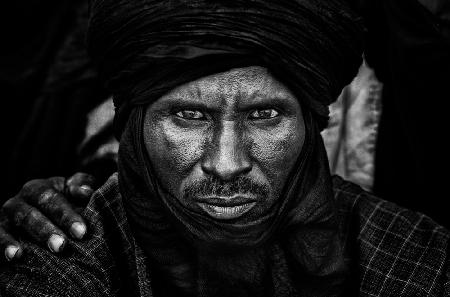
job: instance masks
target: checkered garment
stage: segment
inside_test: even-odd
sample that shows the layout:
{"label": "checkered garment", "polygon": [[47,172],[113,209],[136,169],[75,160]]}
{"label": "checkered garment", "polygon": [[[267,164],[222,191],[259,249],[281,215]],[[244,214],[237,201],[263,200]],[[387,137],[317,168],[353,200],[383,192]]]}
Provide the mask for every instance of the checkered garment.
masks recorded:
{"label": "checkered garment", "polygon": [[[353,270],[352,280],[356,296],[450,296],[450,274],[448,254],[449,231],[438,225],[424,215],[413,212],[372,196],[355,185],[336,177],[333,180],[341,227],[341,233],[346,243],[347,259]],[[7,296],[143,296],[152,296],[151,285],[151,270],[142,251],[136,244],[126,218],[118,188],[117,175],[115,174],[94,195],[84,213],[89,229],[86,239],[81,242],[70,242],[69,250],[57,256],[36,245],[28,244],[26,256],[19,263],[3,265],[0,271],[0,296]]]}

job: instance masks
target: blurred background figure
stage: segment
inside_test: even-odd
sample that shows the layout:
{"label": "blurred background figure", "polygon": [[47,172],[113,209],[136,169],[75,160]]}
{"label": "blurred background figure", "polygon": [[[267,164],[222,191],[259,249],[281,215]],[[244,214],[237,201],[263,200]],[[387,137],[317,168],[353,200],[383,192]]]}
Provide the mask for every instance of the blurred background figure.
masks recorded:
{"label": "blurred background figure", "polygon": [[375,151],[379,120],[381,111],[381,99],[382,85],[377,79],[373,70],[364,63],[361,67],[358,74],[349,86],[345,88],[337,101],[330,106],[330,116],[329,127],[322,132],[329,159],[330,167],[332,172],[341,176],[358,184],[367,190],[372,190],[374,181],[374,173]]}
{"label": "blurred background figure", "polygon": [[449,195],[443,194],[447,192],[447,160],[448,150],[445,145],[448,132],[448,110],[445,103],[450,97],[450,0],[386,1],[357,1],[367,27],[367,37],[365,55],[366,61],[375,71],[377,78],[383,83],[382,100],[382,108],[376,145],[373,192],[383,198],[404,206],[427,214],[443,225],[450,226],[448,214]]}

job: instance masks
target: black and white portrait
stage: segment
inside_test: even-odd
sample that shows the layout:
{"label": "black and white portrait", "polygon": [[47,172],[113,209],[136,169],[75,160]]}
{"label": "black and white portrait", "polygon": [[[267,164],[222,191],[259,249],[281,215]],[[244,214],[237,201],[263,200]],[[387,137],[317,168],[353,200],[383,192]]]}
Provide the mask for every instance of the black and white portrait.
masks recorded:
{"label": "black and white portrait", "polygon": [[163,296],[200,297],[450,296],[450,227],[444,146],[448,132],[446,100],[450,99],[450,2],[446,0],[208,0],[51,0],[46,2],[31,0],[7,4],[0,62],[1,88],[4,99],[5,188],[0,216],[0,296]]}

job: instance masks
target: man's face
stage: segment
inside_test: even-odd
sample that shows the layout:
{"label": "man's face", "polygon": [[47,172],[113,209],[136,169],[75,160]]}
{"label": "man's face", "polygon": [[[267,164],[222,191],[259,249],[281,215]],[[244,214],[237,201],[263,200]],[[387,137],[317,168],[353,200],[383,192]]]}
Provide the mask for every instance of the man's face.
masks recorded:
{"label": "man's face", "polygon": [[305,129],[301,109],[297,99],[285,86],[274,78],[265,68],[254,66],[240,68],[202,78],[176,88],[149,106],[145,117],[144,138],[151,163],[162,186],[187,208],[208,215],[217,220],[239,220],[240,222],[253,221],[269,211],[281,194],[283,187],[304,143]]}

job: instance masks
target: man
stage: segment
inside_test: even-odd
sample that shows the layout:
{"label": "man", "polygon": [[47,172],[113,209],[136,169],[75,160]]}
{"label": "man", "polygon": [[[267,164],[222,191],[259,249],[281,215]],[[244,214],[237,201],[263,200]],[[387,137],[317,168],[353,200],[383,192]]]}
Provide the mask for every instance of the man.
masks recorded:
{"label": "man", "polygon": [[[440,172],[441,156],[446,154],[440,142],[445,132],[445,108],[435,108],[434,104],[424,103],[424,98],[439,98],[448,93],[447,87],[450,67],[441,67],[450,63],[450,25],[448,0],[376,1],[372,0],[350,1],[363,17],[369,33],[366,37],[365,56],[384,85],[381,107],[372,96],[364,107],[369,116],[353,109],[362,105],[354,104],[341,118],[364,124],[364,135],[369,136],[366,154],[361,154],[361,145],[352,141],[353,135],[359,140],[361,127],[357,124],[341,130],[326,129],[329,131],[342,131],[340,139],[352,142],[336,141],[332,133],[325,133],[325,142],[331,155],[334,148],[342,147],[343,162],[330,155],[330,165],[345,164],[344,171],[333,171],[372,190],[373,169],[376,169],[373,191],[378,196],[411,209],[422,212],[448,228],[447,209],[440,206],[447,199],[440,194],[445,190],[435,185],[445,185],[444,177]],[[66,176],[76,171],[89,172],[103,182],[116,170],[115,158],[118,146],[113,140],[113,131],[108,115],[113,112],[112,102],[97,106],[111,94],[105,93],[84,53],[84,14],[84,4],[81,8],[74,32],[68,33],[51,69],[43,95],[32,108],[34,115],[27,121],[16,145],[11,144],[15,153],[7,159],[7,187],[4,198],[10,197],[17,188],[31,178],[55,175]],[[379,134],[378,128],[379,108],[382,108]],[[372,160],[376,148],[376,166],[371,166]],[[98,125],[99,111],[103,119],[103,125]],[[331,127],[335,114],[332,107]],[[352,116],[355,110],[358,116],[355,121]],[[358,122],[362,117],[366,122]],[[79,111],[87,116],[80,116]]]}
{"label": "man", "polygon": [[[31,242],[20,262],[8,264],[0,271],[0,288],[3,295],[50,296],[120,295],[127,296],[364,296],[441,296],[449,293],[447,248],[450,233],[425,216],[411,212],[374,197],[357,187],[338,178],[331,179],[320,131],[326,124],[327,106],[353,77],[361,61],[361,25],[339,1],[279,1],[275,3],[239,1],[228,3],[195,1],[173,1],[169,2],[104,0],[93,2],[89,36],[91,53],[114,96],[116,107],[116,134],[120,137],[119,170],[95,193],[83,214],[89,231],[82,242],[61,241],[52,248],[71,244],[59,258]],[[61,212],[59,218],[65,226],[72,226],[75,238],[86,232],[74,223],[74,214]],[[57,195],[48,192],[39,196],[37,203],[43,205]],[[9,214],[20,207],[14,199],[4,207]],[[25,215],[24,220],[37,219]]]}

